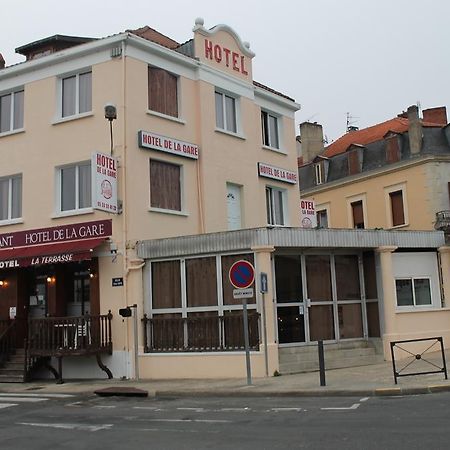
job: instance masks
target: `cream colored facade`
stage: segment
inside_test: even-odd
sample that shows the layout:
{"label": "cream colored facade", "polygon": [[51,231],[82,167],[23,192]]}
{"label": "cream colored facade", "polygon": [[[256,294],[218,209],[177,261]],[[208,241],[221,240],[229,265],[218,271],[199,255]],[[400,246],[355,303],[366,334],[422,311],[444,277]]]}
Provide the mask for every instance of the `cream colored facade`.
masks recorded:
{"label": "cream colored facade", "polygon": [[[298,226],[299,184],[261,176],[258,172],[258,162],[296,174],[296,154],[294,134],[294,113],[300,107],[292,99],[252,82],[252,51],[230,27],[220,25],[208,31],[200,20],[195,25],[192,46],[195,52],[191,57],[130,33],[123,33],[69,48],[0,70],[0,96],[19,89],[24,90],[23,127],[0,134],[2,165],[0,177],[20,175],[22,180],[21,217],[0,222],[0,232],[4,234],[112,218],[112,234],[109,239],[117,249],[117,254],[110,252],[111,245],[109,241],[96,248],[93,254],[99,262],[100,313],[113,312],[112,331],[113,355],[104,359],[116,377],[138,375],[133,363],[133,322],[118,316],[117,309],[137,304],[137,315],[140,319],[148,307],[144,305],[142,268],[145,262],[136,255],[136,242],[145,240],[228,230],[227,182],[240,189],[241,229],[267,226],[266,187],[278,189],[283,196],[283,225]],[[118,196],[121,207],[120,214],[110,214],[90,207],[79,210],[60,212],[58,208],[58,168],[90,160],[93,152],[109,153],[109,126],[104,117],[104,105],[113,103],[117,109],[117,119],[113,121],[113,156],[118,160]],[[181,211],[170,211],[150,207],[149,160],[168,162],[180,167]],[[148,97],[148,66],[161,68],[177,77],[178,116],[174,117],[149,110]],[[65,117],[61,113],[62,78],[92,71],[92,107],[90,111]],[[226,359],[218,354],[202,364],[195,358],[184,357],[185,376],[196,376],[197,372],[211,376],[240,376],[241,356],[231,354]],[[138,146],[139,130],[198,145],[199,159],[192,159]],[[236,104],[236,132],[222,130],[216,126],[215,91],[231,96]],[[158,359],[141,358],[140,377],[184,376],[172,370],[169,357],[162,356],[163,366]],[[279,145],[275,148],[262,145],[261,110],[276,116]],[[101,374],[92,362],[66,357],[64,364],[66,376],[97,376]],[[112,278],[123,278],[123,286],[112,286]],[[141,332],[139,328],[139,354],[143,352]],[[255,372],[263,375],[262,365]],[[212,45],[210,53],[204,45]]]}

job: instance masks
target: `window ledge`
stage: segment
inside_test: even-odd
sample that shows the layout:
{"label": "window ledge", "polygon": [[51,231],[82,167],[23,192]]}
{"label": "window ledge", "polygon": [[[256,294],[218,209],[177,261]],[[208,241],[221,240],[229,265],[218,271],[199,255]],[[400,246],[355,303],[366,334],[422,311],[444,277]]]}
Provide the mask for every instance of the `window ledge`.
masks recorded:
{"label": "window ledge", "polygon": [[262,147],[264,150],[268,150],[271,151],[285,155],[288,155],[288,152],[286,150],[269,146],[265,145],[262,145]]}
{"label": "window ledge", "polygon": [[153,207],[151,207],[147,210],[150,212],[153,212],[167,214],[180,216],[187,217],[190,215],[187,212],[183,211],[179,211],[166,209]]}
{"label": "window ledge", "polygon": [[397,305],[395,312],[397,314],[418,313],[434,312],[441,311],[450,311],[450,308],[446,307],[448,308],[437,307],[430,305],[425,305],[423,306],[412,306],[398,307]]}
{"label": "window ledge", "polygon": [[25,129],[23,128],[19,128],[21,129],[16,129],[0,133],[0,138],[8,136],[25,132]]}
{"label": "window ledge", "polygon": [[151,110],[147,110],[147,114],[153,116],[159,117],[165,119],[178,123],[183,124],[183,125],[186,124],[186,121],[178,117],[171,116],[166,114]]}
{"label": "window ledge", "polygon": [[287,224],[279,225],[281,224],[267,224],[266,227],[269,228],[285,228],[290,226]]}
{"label": "window ledge", "polygon": [[236,133],[219,128],[218,129],[216,126],[215,131],[219,133],[226,134],[226,135],[241,139],[242,140],[246,140],[246,138],[243,134],[237,133]]}
{"label": "window ledge", "polygon": [[85,208],[81,209],[66,211],[61,211],[56,213],[51,216],[52,219],[56,219],[66,217],[81,215],[89,214],[93,214],[94,212],[94,208]]}
{"label": "window ledge", "polygon": [[391,230],[392,230],[404,228],[409,226],[411,224],[407,223],[404,223],[406,224],[403,224],[395,226],[392,226],[388,229]]}
{"label": "window ledge", "polygon": [[18,218],[14,219],[10,219],[0,220],[0,227],[3,226],[11,225],[16,224],[24,223],[24,222],[23,218]]}
{"label": "window ledge", "polygon": [[69,122],[71,121],[93,116],[95,114],[91,111],[85,113],[72,115],[70,116],[57,118],[52,121],[51,123],[52,125],[56,125],[62,123]]}

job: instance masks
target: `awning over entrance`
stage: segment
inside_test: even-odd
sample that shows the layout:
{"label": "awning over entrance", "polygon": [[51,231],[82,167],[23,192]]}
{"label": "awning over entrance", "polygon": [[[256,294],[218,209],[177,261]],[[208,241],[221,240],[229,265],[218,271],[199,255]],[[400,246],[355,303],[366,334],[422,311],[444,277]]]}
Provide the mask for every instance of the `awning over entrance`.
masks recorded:
{"label": "awning over entrance", "polygon": [[91,239],[56,243],[23,247],[18,247],[0,250],[0,269],[24,267],[37,265],[61,263],[91,259],[93,250],[105,241],[104,236],[103,238]]}

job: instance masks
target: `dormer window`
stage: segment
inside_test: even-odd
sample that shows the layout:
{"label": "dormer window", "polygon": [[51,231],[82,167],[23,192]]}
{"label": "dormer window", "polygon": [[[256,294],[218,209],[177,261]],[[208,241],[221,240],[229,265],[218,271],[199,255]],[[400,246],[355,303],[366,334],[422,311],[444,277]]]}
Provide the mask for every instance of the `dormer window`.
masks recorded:
{"label": "dormer window", "polygon": [[315,178],[316,185],[319,185],[323,183],[324,181],[323,172],[323,163],[321,162],[314,164]]}
{"label": "dormer window", "polygon": [[396,133],[392,132],[388,132],[384,137],[386,145],[386,163],[394,163],[399,161],[401,156],[400,151],[399,139],[400,135]]}

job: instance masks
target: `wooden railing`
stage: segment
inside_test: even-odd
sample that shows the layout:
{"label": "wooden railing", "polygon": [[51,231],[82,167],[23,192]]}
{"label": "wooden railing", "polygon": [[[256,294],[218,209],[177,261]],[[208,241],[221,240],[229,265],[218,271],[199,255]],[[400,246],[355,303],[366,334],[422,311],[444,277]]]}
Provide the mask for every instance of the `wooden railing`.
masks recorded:
{"label": "wooden railing", "polygon": [[66,356],[79,354],[106,353],[112,353],[111,323],[112,317],[111,311],[108,314],[96,316],[61,317],[55,318],[56,317],[35,318],[29,320],[27,350],[28,356]]}
{"label": "wooden railing", "polygon": [[1,321],[0,327],[0,367],[9,359],[10,355],[14,354],[17,346],[16,325],[16,321]]}
{"label": "wooden railing", "polygon": [[[244,340],[243,315],[241,311],[234,311],[223,316],[213,315],[202,315],[184,318],[180,317],[165,317],[161,315],[157,317],[149,318],[145,315],[142,320],[144,327],[144,352],[204,352],[227,351],[239,351],[244,350]],[[249,342],[251,350],[257,350],[259,346],[259,314],[255,311],[248,311]]]}

